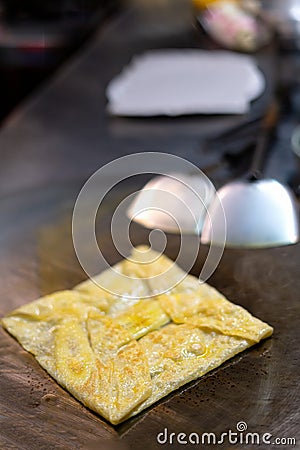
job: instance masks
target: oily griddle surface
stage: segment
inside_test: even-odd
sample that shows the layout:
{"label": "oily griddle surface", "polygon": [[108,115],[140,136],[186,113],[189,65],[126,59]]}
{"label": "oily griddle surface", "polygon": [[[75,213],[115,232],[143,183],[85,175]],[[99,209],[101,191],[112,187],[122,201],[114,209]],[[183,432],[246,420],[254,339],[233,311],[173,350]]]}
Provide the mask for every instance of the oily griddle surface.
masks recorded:
{"label": "oily griddle surface", "polygon": [[[0,446],[1,450],[70,449],[142,449],[162,448],[155,437],[167,427],[169,433],[213,432],[218,435],[230,429],[234,432],[238,421],[247,422],[249,432],[269,433],[276,437],[300,437],[299,414],[300,326],[300,279],[299,275],[300,245],[280,248],[259,250],[226,250],[218,268],[210,280],[211,284],[224,293],[229,299],[249,309],[252,314],[267,322],[275,328],[274,336],[234,358],[206,376],[180,389],[135,418],[115,427],[84,407],[56,383],[22,347],[2,329],[0,329]],[[61,186],[38,191],[28,191],[1,200],[0,251],[0,311],[2,315],[19,306],[51,292],[72,287],[86,277],[77,260],[73,249],[71,235],[71,212],[79,187]],[[111,265],[120,259],[110,239],[108,226],[114,203],[110,198],[102,209],[98,220],[99,240],[102,249]],[[138,226],[132,226],[131,233],[134,245],[148,242],[148,232]],[[166,251],[167,256],[175,258],[179,240],[170,234]],[[198,259],[192,271],[197,276],[208,249],[202,247]],[[117,202],[123,195],[120,191],[112,194]],[[183,448],[178,444],[165,444],[165,448]],[[195,245],[195,238],[191,237],[187,245]],[[230,448],[225,442],[222,448]]]}

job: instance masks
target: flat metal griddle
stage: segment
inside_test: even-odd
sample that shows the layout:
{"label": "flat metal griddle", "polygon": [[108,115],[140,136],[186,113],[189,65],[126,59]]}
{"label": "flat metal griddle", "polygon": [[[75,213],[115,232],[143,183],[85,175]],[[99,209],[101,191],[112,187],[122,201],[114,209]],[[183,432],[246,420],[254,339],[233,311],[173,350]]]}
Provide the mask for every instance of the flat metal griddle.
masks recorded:
{"label": "flat metal griddle", "polygon": [[[299,412],[300,389],[299,384],[300,356],[299,338],[300,298],[300,279],[299,275],[300,245],[264,250],[226,250],[220,265],[209,281],[232,301],[240,304],[275,328],[274,336],[237,356],[216,370],[175,392],[136,417],[116,427],[112,426],[96,414],[88,410],[57,384],[21,346],[1,328],[0,333],[0,379],[1,387],[0,410],[0,448],[4,450],[28,450],[123,449],[129,448],[134,450],[162,448],[157,442],[157,434],[167,428],[170,433],[213,432],[218,435],[229,430],[236,431],[236,424],[241,421],[247,422],[249,432],[270,433],[274,437],[300,437]],[[0,309],[1,315],[42,295],[61,289],[71,288],[86,277],[75,257],[71,239],[71,211],[79,188],[68,185],[28,191],[1,200],[0,251]],[[100,239],[109,262],[113,264],[120,258],[112,245],[107,228],[114,205],[126,194],[121,186],[111,196],[99,218],[102,231]],[[147,243],[148,232],[136,225],[132,231],[134,244]],[[176,257],[177,237],[170,236],[166,252],[169,257]],[[198,274],[208,248],[203,248],[191,273]],[[176,444],[166,444],[164,448],[183,448]],[[220,446],[211,448],[231,448],[229,442]],[[193,237],[188,245],[196,245]],[[271,448],[261,444],[258,448]],[[243,448],[241,444],[232,448]]]}

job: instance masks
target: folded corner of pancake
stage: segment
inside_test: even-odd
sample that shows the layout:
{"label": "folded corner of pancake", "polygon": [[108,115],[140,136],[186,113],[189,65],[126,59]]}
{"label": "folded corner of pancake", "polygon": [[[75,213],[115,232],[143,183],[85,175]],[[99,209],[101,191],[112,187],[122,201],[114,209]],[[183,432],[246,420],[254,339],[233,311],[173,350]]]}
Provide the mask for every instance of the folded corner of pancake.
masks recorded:
{"label": "folded corner of pancake", "polygon": [[[18,340],[25,349],[33,354],[41,366],[61,385],[84,404],[104,417],[113,424],[117,424],[138,413],[186,383],[194,380],[220,365],[233,356],[272,334],[272,327],[253,316],[243,308],[230,302],[214,288],[190,275],[182,276],[183,271],[165,256],[143,247],[138,247],[128,260],[124,260],[95,278],[82,283],[73,289],[50,294],[15,310],[2,319],[2,326]],[[175,275],[183,279],[178,283],[173,283]],[[164,289],[168,284],[175,286],[168,290]],[[101,287],[104,279],[106,283],[106,288]],[[150,276],[152,283],[146,282]]]}

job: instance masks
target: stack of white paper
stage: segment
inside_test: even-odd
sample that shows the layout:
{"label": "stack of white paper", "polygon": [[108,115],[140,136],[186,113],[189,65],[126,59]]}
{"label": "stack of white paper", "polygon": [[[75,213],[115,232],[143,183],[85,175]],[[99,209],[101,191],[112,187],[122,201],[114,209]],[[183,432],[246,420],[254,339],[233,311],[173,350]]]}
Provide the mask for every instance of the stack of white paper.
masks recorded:
{"label": "stack of white paper", "polygon": [[172,116],[188,114],[244,114],[249,108],[250,102],[261,94],[265,86],[265,81],[262,74],[251,57],[227,51],[205,51],[194,49],[154,50],[135,57],[131,62],[122,72],[110,82],[107,88],[108,109],[111,114],[127,116],[143,116],[166,115]]}

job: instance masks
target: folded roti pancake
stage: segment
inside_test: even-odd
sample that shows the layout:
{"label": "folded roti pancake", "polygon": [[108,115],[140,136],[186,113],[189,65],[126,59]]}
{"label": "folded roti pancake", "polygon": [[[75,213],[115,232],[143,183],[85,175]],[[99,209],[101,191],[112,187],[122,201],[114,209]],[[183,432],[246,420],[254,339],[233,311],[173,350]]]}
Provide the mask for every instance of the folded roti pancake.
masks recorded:
{"label": "folded roti pancake", "polygon": [[[102,287],[102,279],[106,281],[105,289],[90,280],[82,283],[72,290],[57,292],[20,307],[1,320],[4,328],[16,338],[26,350],[32,353],[43,368],[60,384],[85,405],[100,414],[112,423],[117,424],[138,413],[181,386],[207,373],[238,353],[272,334],[273,328],[253,316],[243,308],[230,302],[218,291],[190,275],[185,276],[184,272],[170,260],[151,251],[145,252],[144,246],[135,249],[129,260],[124,260],[95,278]],[[116,285],[123,295],[114,295]],[[175,286],[160,294],[171,285]]]}

